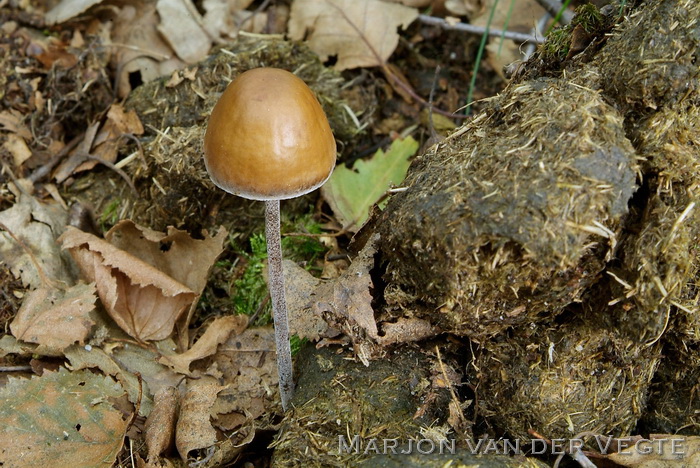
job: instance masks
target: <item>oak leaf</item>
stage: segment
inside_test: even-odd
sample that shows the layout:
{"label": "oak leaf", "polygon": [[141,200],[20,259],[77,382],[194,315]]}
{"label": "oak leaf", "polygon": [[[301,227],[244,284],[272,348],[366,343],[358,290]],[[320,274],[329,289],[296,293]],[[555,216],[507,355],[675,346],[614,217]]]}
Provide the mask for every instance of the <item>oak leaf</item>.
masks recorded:
{"label": "oak leaf", "polygon": [[360,67],[370,67],[383,65],[398,45],[399,37],[396,29],[400,26],[405,28],[418,17],[418,10],[401,5],[374,0],[296,0],[292,5],[289,23],[289,36],[295,40],[302,40],[307,36],[309,47],[325,61],[330,56],[337,56],[336,69],[342,70]]}

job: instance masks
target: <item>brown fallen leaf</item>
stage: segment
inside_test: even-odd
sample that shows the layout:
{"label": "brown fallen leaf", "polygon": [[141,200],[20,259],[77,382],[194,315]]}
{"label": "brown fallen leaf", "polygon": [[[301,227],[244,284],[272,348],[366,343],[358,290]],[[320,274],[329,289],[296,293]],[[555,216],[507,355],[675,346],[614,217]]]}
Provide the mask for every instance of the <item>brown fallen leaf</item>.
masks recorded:
{"label": "brown fallen leaf", "polygon": [[111,399],[120,397],[125,391],[111,378],[87,371],[69,372],[63,368],[56,372],[45,372],[42,376],[29,379],[10,377],[6,385],[0,389],[0,438],[0,465],[7,467],[89,467],[112,466],[123,444],[125,434],[129,423],[110,403]]}
{"label": "brown fallen leaf", "polygon": [[[68,217],[68,212],[58,204],[48,204],[40,202],[32,196],[21,193],[17,202],[7,210],[0,212],[0,223],[12,231],[12,235],[0,229],[0,262],[8,266],[15,277],[20,278],[25,286],[35,289],[45,284],[41,277],[42,273],[49,279],[68,283],[72,282],[76,272],[71,268],[70,259],[65,257],[55,239],[62,233]],[[34,262],[38,262],[42,272],[38,271]],[[24,244],[19,245],[13,235]]]}
{"label": "brown fallen leaf", "polygon": [[20,167],[23,163],[31,157],[32,153],[24,138],[16,134],[12,133],[7,136],[7,140],[3,143],[3,147],[12,155],[15,168]]}
{"label": "brown fallen leaf", "polygon": [[[478,26],[527,33],[531,32],[533,27],[545,13],[541,6],[534,0],[513,0],[508,8],[496,8],[493,15],[491,15],[494,0],[456,0],[444,4],[452,14],[457,16],[464,15],[469,16],[469,23]],[[515,41],[503,40],[499,37],[489,37],[487,46],[488,54],[485,54],[485,59],[491,66],[493,70],[505,79],[504,68],[508,65],[524,58],[524,49],[522,44]],[[519,13],[511,15],[511,9]]]}
{"label": "brown fallen leaf", "polygon": [[626,442],[630,446],[616,453],[608,454],[606,458],[621,466],[633,468],[680,468],[700,466],[700,437],[694,436],[690,437],[669,434],[663,435],[652,434],[649,439],[639,438],[630,438],[631,442]]}
{"label": "brown fallen leaf", "polygon": [[342,332],[350,338],[354,346],[356,354],[365,362],[378,348],[398,343],[418,341],[434,335],[433,327],[425,320],[414,318],[400,318],[394,322],[381,322],[381,334],[375,318],[370,291],[373,287],[370,271],[374,265],[374,256],[378,239],[376,235],[371,238],[346,271],[339,277],[331,281],[322,281],[311,276],[307,271],[290,261],[284,262],[286,289],[291,333],[316,341],[322,338],[333,338]]}
{"label": "brown fallen leaf", "polygon": [[[373,286],[370,271],[374,264],[374,257],[378,236],[375,235],[366,245],[353,261],[349,268],[338,278],[332,281],[324,282],[315,279],[317,285],[314,290],[291,290],[295,288],[306,288],[315,281],[303,280],[304,276],[310,276],[308,272],[288,263],[284,266],[291,271],[285,273],[285,277],[290,279],[289,287],[292,300],[289,307],[290,325],[292,332],[303,338],[316,340],[320,337],[334,337],[340,331],[351,337],[355,344],[367,342],[367,337],[375,343],[379,338],[378,330],[374,315],[370,291]],[[304,296],[308,299],[305,302],[301,300]]]}
{"label": "brown fallen leaf", "polygon": [[[241,335],[233,335],[219,347],[219,351],[213,358],[212,369],[214,368],[221,374],[220,381],[227,385],[219,394],[211,412],[216,418],[216,425],[220,428],[242,425],[249,420],[253,420],[280,407],[276,393],[278,386],[278,378],[275,355],[276,350],[274,336],[274,331],[272,327],[247,328]],[[233,413],[246,416],[243,419]]]}
{"label": "brown fallen leaf", "polygon": [[193,3],[189,0],[158,0],[156,6],[160,19],[160,23],[157,27],[158,30],[183,61],[187,63],[195,63],[205,58],[211,46],[211,40],[201,25],[202,19]]}
{"label": "brown fallen leaf", "polygon": [[341,70],[354,68],[379,66],[386,62],[398,44],[399,38],[397,31],[398,26],[405,28],[418,17],[418,10],[398,4],[388,3],[377,0],[297,0],[292,3],[289,24],[289,36],[296,41],[307,38],[309,46],[325,61],[330,56],[337,56],[336,69]]}
{"label": "brown fallen leaf", "polygon": [[111,42],[117,46],[111,57],[111,65],[120,73],[117,77],[117,90],[119,97],[124,98],[131,92],[130,76],[137,73],[144,83],[154,80],[161,76],[169,75],[175,70],[184,67],[185,63],[177,57],[173,50],[157,29],[160,20],[156,8],[155,2],[135,0],[130,4],[125,5],[118,11],[118,15],[113,21],[114,25],[111,32]]}
{"label": "brown fallen leaf", "polygon": [[200,379],[188,381],[185,395],[181,403],[181,408],[176,428],[176,447],[183,460],[187,460],[188,453],[192,450],[213,446],[217,442],[216,431],[210,422],[210,412],[218,394],[224,387],[220,385],[213,378],[205,377]]}
{"label": "brown fallen leaf", "polygon": [[25,297],[21,307],[10,326],[11,333],[18,339],[27,342],[39,344],[57,350],[62,350],[75,343],[83,344],[88,337],[95,322],[89,315],[94,310],[96,297],[94,284],[80,283],[65,290],[52,286],[46,285],[32,291]]}
{"label": "brown fallen leaf", "polygon": [[197,296],[194,291],[142,260],[93,235],[68,226],[66,231],[58,240],[71,254],[78,265],[84,277],[96,284],[98,294],[110,317],[128,334],[140,341],[159,340],[167,338],[172,332],[177,318],[191,306]]}
{"label": "brown fallen leaf", "polygon": [[[206,286],[210,271],[216,260],[223,250],[223,246],[228,234],[227,230],[221,227],[215,236],[210,236],[205,230],[203,239],[194,239],[186,232],[169,227],[167,234],[151,230],[137,225],[130,220],[122,220],[105,234],[105,238],[113,245],[145,261],[191,289],[199,297]],[[197,305],[196,299],[177,324],[178,334],[178,343],[181,349],[187,349],[189,344],[188,335],[188,327]]]}
{"label": "brown fallen leaf", "polygon": [[322,316],[309,309],[317,297],[317,289],[324,283],[291,260],[287,259],[282,261],[285,280],[285,289],[289,319],[290,334],[316,341],[329,335],[329,326]]}
{"label": "brown fallen leaf", "polygon": [[[71,364],[66,366],[73,371],[85,369],[98,369],[105,374],[113,377],[119,381],[122,386],[127,392],[128,399],[134,406],[138,405],[140,415],[145,416],[149,414],[152,408],[151,393],[155,393],[159,388],[153,389],[136,376],[135,373],[129,370],[116,358],[110,355],[102,349],[97,347],[72,346],[64,351],[65,357]],[[156,367],[155,372],[159,371]]]}
{"label": "brown fallen leaf", "polygon": [[145,425],[145,439],[148,451],[148,459],[149,463],[154,463],[160,454],[166,451],[173,444],[176,423],[179,393],[176,387],[167,387],[162,389],[154,395],[154,407],[147,419]]}
{"label": "brown fallen leaf", "polygon": [[189,367],[192,362],[212,355],[217,351],[217,347],[229,338],[231,334],[239,335],[246,329],[248,322],[248,317],[244,315],[233,315],[216,318],[208,327],[204,334],[196,341],[192,347],[185,352],[180,354],[164,355],[158,359],[160,363],[171,367],[174,371],[184,375],[189,375],[190,371]]}
{"label": "brown fallen leaf", "polygon": [[208,0],[204,5],[205,13],[203,19],[203,26],[211,37],[234,38],[242,30],[255,33],[262,33],[268,22],[268,16],[266,11],[256,12],[246,10],[252,2],[252,0]]}
{"label": "brown fallen leaf", "polygon": [[101,3],[102,0],[61,0],[45,14],[45,19],[48,24],[56,24],[64,22],[84,12],[92,6]]}
{"label": "brown fallen leaf", "polygon": [[[90,154],[99,160],[114,163],[117,158],[119,147],[129,141],[124,138],[125,135],[139,135],[143,134],[144,130],[143,126],[136,112],[132,110],[128,111],[124,110],[123,106],[117,103],[113,103],[108,111],[106,120],[99,129],[91,144]],[[78,172],[92,169],[99,162],[93,158],[79,165],[73,172]]]}
{"label": "brown fallen leaf", "polygon": [[15,110],[11,109],[12,110],[6,110],[0,111],[0,129],[13,133],[15,133],[26,141],[32,139],[32,133],[28,127],[24,123],[24,118],[23,114]]}

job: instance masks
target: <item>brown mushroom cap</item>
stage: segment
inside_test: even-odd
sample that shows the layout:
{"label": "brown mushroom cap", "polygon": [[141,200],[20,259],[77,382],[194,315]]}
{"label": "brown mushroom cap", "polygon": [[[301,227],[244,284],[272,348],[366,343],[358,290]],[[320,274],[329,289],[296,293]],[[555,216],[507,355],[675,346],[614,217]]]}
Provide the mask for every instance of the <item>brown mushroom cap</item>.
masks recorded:
{"label": "brown mushroom cap", "polygon": [[244,72],[229,84],[212,111],[204,139],[204,159],[209,174],[215,184],[227,192],[253,200],[268,200],[292,198],[309,192],[319,187],[329,178],[336,161],[336,144],[327,119],[319,103],[304,81],[287,71],[273,68],[258,68]]}

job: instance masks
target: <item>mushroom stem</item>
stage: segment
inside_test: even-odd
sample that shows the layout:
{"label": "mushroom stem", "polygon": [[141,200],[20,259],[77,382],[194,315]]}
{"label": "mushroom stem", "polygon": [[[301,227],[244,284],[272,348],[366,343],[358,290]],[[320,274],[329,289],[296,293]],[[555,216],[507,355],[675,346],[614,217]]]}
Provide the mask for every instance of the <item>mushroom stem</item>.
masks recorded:
{"label": "mushroom stem", "polygon": [[288,319],[285,295],[283,271],[280,226],[280,200],[267,200],[265,204],[266,235],[268,259],[268,285],[272,302],[277,358],[280,392],[283,410],[287,410],[292,396],[294,387]]}

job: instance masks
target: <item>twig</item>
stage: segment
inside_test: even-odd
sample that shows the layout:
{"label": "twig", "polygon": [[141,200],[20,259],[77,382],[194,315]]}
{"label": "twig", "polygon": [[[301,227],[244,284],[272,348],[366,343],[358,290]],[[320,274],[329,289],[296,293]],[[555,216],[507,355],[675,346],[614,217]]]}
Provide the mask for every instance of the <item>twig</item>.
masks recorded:
{"label": "twig", "polygon": [[19,365],[15,366],[0,366],[0,372],[16,372],[31,371],[33,370],[31,366],[27,365]]}
{"label": "twig", "polygon": [[491,28],[486,28],[465,23],[461,23],[452,24],[441,18],[421,14],[417,17],[422,23],[440,27],[446,30],[456,30],[478,35],[482,35],[488,30],[488,35],[502,37],[518,42],[524,42],[540,44],[544,42],[544,38],[537,37],[533,35],[529,34]]}
{"label": "twig", "polygon": [[75,137],[52,157],[49,161],[38,168],[26,178],[32,182],[35,183],[47,176],[60,161],[81,142],[85,136],[85,131]]}
{"label": "twig", "polygon": [[563,9],[563,6],[561,2],[557,0],[536,0],[551,16],[555,18],[559,15],[559,20],[561,24],[565,25],[570,23],[573,17],[573,13],[567,9]]}

